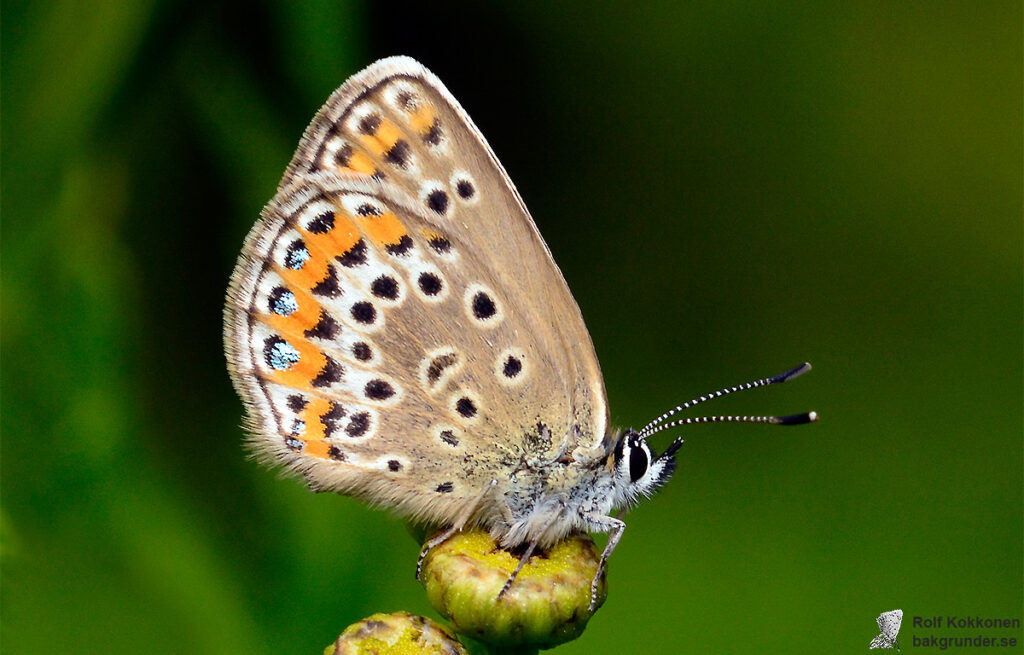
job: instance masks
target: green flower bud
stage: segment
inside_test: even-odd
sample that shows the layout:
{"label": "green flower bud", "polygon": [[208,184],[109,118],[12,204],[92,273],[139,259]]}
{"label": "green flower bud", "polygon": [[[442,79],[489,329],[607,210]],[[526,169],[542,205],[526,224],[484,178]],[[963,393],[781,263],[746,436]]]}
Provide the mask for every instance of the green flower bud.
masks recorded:
{"label": "green flower bud", "polygon": [[[537,549],[504,595],[497,597],[519,562],[518,556],[498,547],[487,531],[473,530],[456,534],[427,553],[420,576],[430,602],[437,611],[451,621],[456,631],[493,646],[527,646],[547,648],[579,637],[593,613],[590,608],[591,583],[599,564],[600,554],[592,539],[585,535],[574,535],[544,551]],[[600,607],[607,595],[606,582],[601,579],[596,606]]]}
{"label": "green flower bud", "polygon": [[403,612],[396,612],[391,614],[377,613],[348,627],[335,642],[325,649],[324,655],[469,655],[466,650],[449,629],[427,618]]}

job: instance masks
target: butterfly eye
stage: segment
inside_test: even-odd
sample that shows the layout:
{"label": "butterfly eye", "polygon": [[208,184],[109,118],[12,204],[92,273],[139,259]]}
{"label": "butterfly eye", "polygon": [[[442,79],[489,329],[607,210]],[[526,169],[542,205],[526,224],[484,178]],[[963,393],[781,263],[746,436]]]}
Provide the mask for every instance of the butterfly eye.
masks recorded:
{"label": "butterfly eye", "polygon": [[628,431],[621,437],[616,446],[614,453],[615,468],[623,478],[628,474],[630,484],[635,484],[645,476],[650,470],[652,461],[652,454],[646,442],[633,431]]}
{"label": "butterfly eye", "polygon": [[630,444],[629,453],[629,472],[631,482],[637,482],[648,470],[650,462],[650,453],[645,442],[639,441]]}

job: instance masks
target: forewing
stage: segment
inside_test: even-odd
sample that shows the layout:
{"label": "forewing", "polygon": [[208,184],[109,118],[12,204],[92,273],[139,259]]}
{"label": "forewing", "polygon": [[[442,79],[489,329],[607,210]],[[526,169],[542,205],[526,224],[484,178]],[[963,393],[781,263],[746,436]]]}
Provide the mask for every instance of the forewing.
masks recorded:
{"label": "forewing", "polygon": [[607,449],[608,413],[604,386],[594,348],[575,301],[512,182],[475,125],[441,82],[413,59],[396,57],[379,61],[353,77],[332,95],[305,133],[281,184],[283,189],[303,176],[323,171],[371,176],[402,189],[421,212],[451,235],[459,236],[479,258],[479,263],[505,291],[505,304],[515,306],[525,331],[558,375],[543,381],[548,395],[547,414],[564,413],[565,431],[555,433],[554,451],[576,451],[577,458],[598,457]]}
{"label": "forewing", "polygon": [[877,617],[877,622],[880,630],[883,635],[890,640],[894,640],[897,638],[901,625],[903,615],[902,610],[896,610],[885,612]]}
{"label": "forewing", "polygon": [[323,173],[302,177],[279,192],[249,235],[232,279],[226,311],[226,342],[232,378],[247,407],[253,443],[258,451],[304,475],[315,488],[342,492],[394,508],[406,516],[443,523],[453,521],[494,480],[535,453],[538,440],[572,430],[569,390],[560,382],[566,355],[535,336],[534,315],[488,256],[451,220],[431,215],[395,187],[366,178]]}

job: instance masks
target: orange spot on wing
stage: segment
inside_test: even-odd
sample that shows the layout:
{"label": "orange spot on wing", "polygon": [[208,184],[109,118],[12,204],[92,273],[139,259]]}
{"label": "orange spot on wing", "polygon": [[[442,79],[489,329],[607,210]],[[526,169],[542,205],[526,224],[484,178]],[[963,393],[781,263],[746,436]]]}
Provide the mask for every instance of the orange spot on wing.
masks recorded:
{"label": "orange spot on wing", "polygon": [[360,238],[359,232],[355,224],[347,217],[336,210],[333,228],[329,232],[322,234],[314,234],[300,230],[303,234],[304,239],[309,246],[329,256],[340,255],[350,250]]}
{"label": "orange spot on wing", "polygon": [[370,135],[360,135],[360,139],[364,147],[372,154],[378,157],[382,156],[386,149],[381,141],[374,136]]}
{"label": "orange spot on wing", "polygon": [[[326,427],[320,417],[330,411],[331,401],[321,398],[313,398],[309,404],[304,408],[300,415],[306,426],[306,428],[303,438],[312,442],[323,442],[326,434]],[[326,445],[324,451],[324,456],[326,456]]]}
{"label": "orange spot on wing", "polygon": [[289,287],[293,289],[311,290],[318,284],[328,277],[328,262],[326,257],[319,253],[310,252],[310,258],[298,270],[279,266],[274,266],[277,273],[287,282]]}
{"label": "orange spot on wing", "polygon": [[360,139],[363,145],[371,153],[378,158],[383,157],[397,142],[403,138],[403,134],[395,124],[389,121],[383,121],[372,135],[360,135]]}
{"label": "orange spot on wing", "polygon": [[409,121],[415,131],[422,136],[428,133],[432,127],[437,116],[433,107],[425,103],[421,102],[410,116]]}
{"label": "orange spot on wing", "polygon": [[342,170],[348,170],[367,175],[372,175],[376,173],[376,167],[372,160],[369,156],[362,152],[354,152],[348,161],[347,166]]}
{"label": "orange spot on wing", "polygon": [[392,121],[384,121],[379,127],[375,135],[384,145],[386,150],[394,146],[397,141],[403,137],[402,133],[398,127]]}
{"label": "orange spot on wing", "polygon": [[380,247],[398,244],[402,237],[407,236],[407,231],[404,226],[393,213],[385,213],[380,215],[361,217],[361,224],[367,234],[374,243]]}
{"label": "orange spot on wing", "polygon": [[383,121],[376,131],[372,136],[364,136],[363,141],[371,151],[378,156],[382,155],[389,150],[403,137],[402,133],[396,125],[389,121]]}
{"label": "orange spot on wing", "polygon": [[326,365],[326,356],[315,346],[305,340],[292,338],[287,341],[299,352],[299,361],[286,370],[275,370],[270,373],[270,380],[283,385],[306,390],[310,389],[312,381]]}
{"label": "orange spot on wing", "polygon": [[310,256],[298,270],[276,265],[275,270],[288,284],[289,288],[295,293],[305,320],[310,317],[304,312],[307,306],[312,316],[312,323],[307,327],[312,327],[319,318],[319,311],[313,311],[312,306],[320,307],[308,293],[303,294],[309,302],[303,303],[298,293],[310,291],[329,277],[328,267],[334,256],[339,256],[349,251],[360,240],[360,233],[354,222],[339,211],[335,213],[334,225],[329,232],[318,234],[311,233],[300,227],[295,228],[302,234],[303,241]]}
{"label": "orange spot on wing", "polygon": [[305,442],[304,454],[319,458],[325,459],[329,459],[329,451],[330,445],[327,441],[320,439],[322,440],[309,440]]}
{"label": "orange spot on wing", "polygon": [[270,326],[276,331],[287,334],[300,334],[304,331],[313,327],[318,323],[321,311],[321,306],[312,296],[303,289],[289,286],[288,290],[292,292],[298,305],[298,310],[287,316],[273,313],[262,313],[257,317],[262,321]]}

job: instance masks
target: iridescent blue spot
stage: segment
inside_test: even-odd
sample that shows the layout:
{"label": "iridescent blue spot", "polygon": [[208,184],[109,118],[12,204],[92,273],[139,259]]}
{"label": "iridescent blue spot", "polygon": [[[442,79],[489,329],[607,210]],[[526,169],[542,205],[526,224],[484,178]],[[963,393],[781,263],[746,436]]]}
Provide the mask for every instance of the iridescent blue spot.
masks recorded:
{"label": "iridescent blue spot", "polygon": [[276,287],[270,295],[270,305],[271,311],[279,315],[288,316],[298,311],[298,304],[295,295],[290,291],[281,287]]}
{"label": "iridescent blue spot", "polygon": [[276,370],[287,370],[296,364],[300,359],[300,354],[294,347],[284,340],[276,336],[266,341],[264,352],[265,358],[267,365]]}
{"label": "iridescent blue spot", "polygon": [[306,428],[306,423],[300,419],[296,419],[293,424],[291,434],[294,436],[301,436],[305,432]]}
{"label": "iridescent blue spot", "polygon": [[289,245],[285,254],[285,266],[293,270],[301,269],[306,262],[310,259],[310,254],[302,240],[296,240]]}

